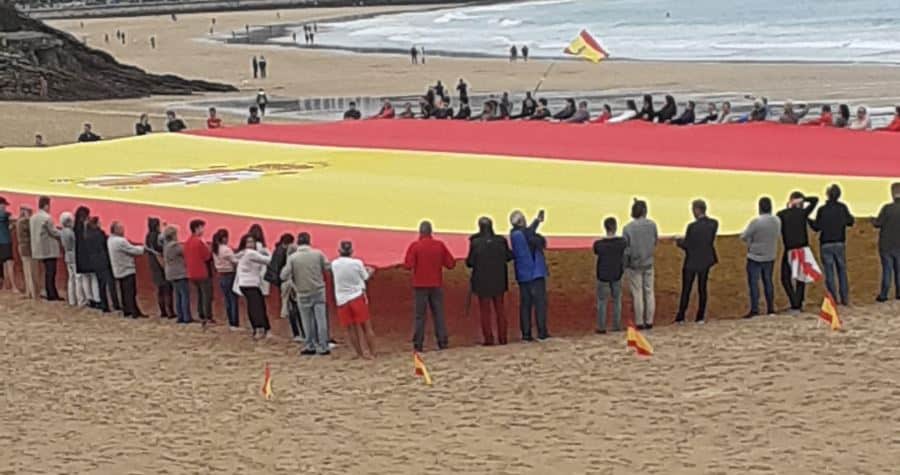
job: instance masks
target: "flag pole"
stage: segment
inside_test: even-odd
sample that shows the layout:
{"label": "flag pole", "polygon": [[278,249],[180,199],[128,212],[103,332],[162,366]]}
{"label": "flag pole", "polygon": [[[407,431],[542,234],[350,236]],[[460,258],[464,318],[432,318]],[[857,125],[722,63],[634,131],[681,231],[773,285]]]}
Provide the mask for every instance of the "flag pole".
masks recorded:
{"label": "flag pole", "polygon": [[533,93],[536,94],[540,89],[544,82],[545,81],[555,65],[556,61],[554,59],[550,64],[544,73],[534,89]]}

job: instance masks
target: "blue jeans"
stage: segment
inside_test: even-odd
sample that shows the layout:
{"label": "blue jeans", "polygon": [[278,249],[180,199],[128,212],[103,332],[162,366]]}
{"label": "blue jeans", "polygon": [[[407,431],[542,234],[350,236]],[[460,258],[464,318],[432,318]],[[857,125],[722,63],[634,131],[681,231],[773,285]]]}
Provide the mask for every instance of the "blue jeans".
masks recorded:
{"label": "blue jeans", "polygon": [[300,297],[297,300],[301,318],[302,326],[305,331],[305,350],[315,351],[320,354],[324,353],[329,351],[328,340],[328,323],[326,309],[326,300],[325,291],[323,290],[318,293],[310,296]]}
{"label": "blue jeans", "polygon": [[520,326],[522,333],[522,339],[527,340],[532,339],[532,322],[531,318],[533,309],[538,332],[538,339],[545,339],[549,337],[547,326],[547,309],[546,282],[544,278],[540,278],[529,282],[519,282],[520,304]]}
{"label": "blue jeans", "polygon": [[220,274],[219,279],[219,285],[223,294],[227,318],[229,326],[234,327],[239,327],[239,314],[238,297],[232,290],[235,278],[235,274],[231,273],[232,274]]}
{"label": "blue jeans", "polygon": [[[827,289],[836,300],[839,296],[840,303],[847,305],[849,301],[849,288],[847,275],[846,252],[846,246],[842,241],[837,243],[826,243],[821,246],[821,255],[823,262],[826,284]],[[835,287],[835,269],[837,273],[839,288]]]}
{"label": "blue jeans", "polygon": [[188,323],[192,322],[190,304],[190,289],[188,279],[178,279],[173,282],[175,293],[175,307],[177,318],[177,323]]}
{"label": "blue jeans", "polygon": [[748,259],[746,267],[750,294],[750,310],[751,314],[759,314],[759,288],[758,284],[760,279],[762,280],[767,307],[767,313],[771,314],[775,313],[774,301],[774,290],[773,279],[774,261],[763,262],[759,262]]}
{"label": "blue jeans", "polygon": [[879,297],[882,299],[887,299],[889,295],[890,285],[893,277],[895,288],[895,297],[900,299],[900,249],[890,251],[880,253],[882,269],[882,282]]}
{"label": "blue jeans", "polygon": [[608,299],[612,296],[613,302],[613,331],[621,331],[621,319],[622,301],[621,280],[609,282],[598,281],[597,286],[597,329],[603,331],[607,330]]}

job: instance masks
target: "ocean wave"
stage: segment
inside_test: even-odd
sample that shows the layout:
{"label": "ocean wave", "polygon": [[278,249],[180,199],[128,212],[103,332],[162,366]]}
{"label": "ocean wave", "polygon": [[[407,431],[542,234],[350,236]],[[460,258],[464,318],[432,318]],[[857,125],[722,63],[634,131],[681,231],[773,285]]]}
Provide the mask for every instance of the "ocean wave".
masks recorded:
{"label": "ocean wave", "polygon": [[443,14],[433,20],[433,23],[443,24],[450,23],[456,21],[469,21],[474,20],[480,18],[479,16],[470,15],[460,10],[455,10]]}

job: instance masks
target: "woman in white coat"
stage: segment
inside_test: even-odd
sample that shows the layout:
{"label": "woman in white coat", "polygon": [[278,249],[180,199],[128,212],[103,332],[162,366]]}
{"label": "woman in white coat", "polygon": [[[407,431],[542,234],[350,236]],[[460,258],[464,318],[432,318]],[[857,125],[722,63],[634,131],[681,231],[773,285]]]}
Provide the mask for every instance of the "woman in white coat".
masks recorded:
{"label": "woman in white coat", "polygon": [[271,259],[267,253],[258,251],[256,239],[248,234],[242,237],[236,256],[238,260],[233,291],[246,299],[247,313],[253,332],[253,337],[269,337],[270,326],[266,311],[266,305],[261,287],[264,281],[261,277]]}

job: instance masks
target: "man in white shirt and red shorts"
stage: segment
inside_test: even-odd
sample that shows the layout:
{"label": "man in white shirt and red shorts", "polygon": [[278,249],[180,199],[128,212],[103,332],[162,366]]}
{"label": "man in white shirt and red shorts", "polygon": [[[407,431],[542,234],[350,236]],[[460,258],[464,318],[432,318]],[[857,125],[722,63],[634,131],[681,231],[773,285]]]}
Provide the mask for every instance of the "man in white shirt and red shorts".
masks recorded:
{"label": "man in white shirt and red shorts", "polygon": [[353,250],[351,241],[341,241],[339,251],[340,257],[331,262],[331,267],[334,283],[338,317],[341,326],[347,329],[349,339],[359,357],[366,359],[375,359],[375,335],[371,324],[366,291],[366,282],[374,270],[364,265],[362,261],[352,257]]}

